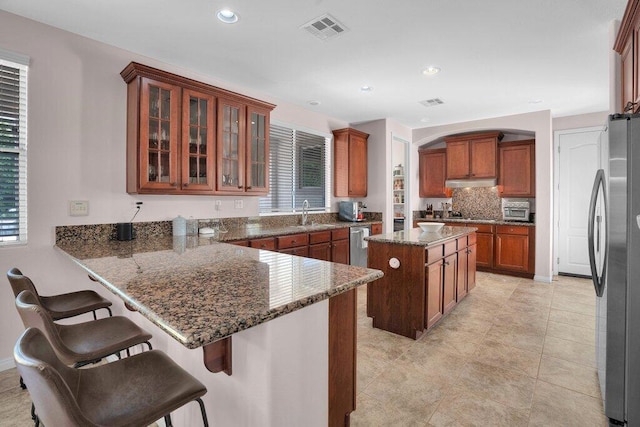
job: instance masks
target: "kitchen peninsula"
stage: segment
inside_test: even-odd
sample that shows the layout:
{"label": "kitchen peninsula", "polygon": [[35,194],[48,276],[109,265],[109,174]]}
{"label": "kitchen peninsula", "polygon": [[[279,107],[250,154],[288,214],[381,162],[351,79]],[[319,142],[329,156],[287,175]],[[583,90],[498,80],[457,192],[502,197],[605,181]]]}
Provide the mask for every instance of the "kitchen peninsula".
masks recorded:
{"label": "kitchen peninsula", "polygon": [[[210,238],[195,236],[179,237],[161,236],[124,242],[112,240],[91,242],[74,240],[58,240],[55,246],[134,310],[129,316],[149,329],[146,319],[165,333],[154,332],[154,346],[162,348],[205,384],[210,391],[204,398],[213,425],[295,425],[305,418],[313,425],[343,425],[355,405],[355,365],[356,287],[381,277],[379,271],[221,243]],[[203,369],[202,353],[190,349],[204,348],[204,363],[210,371],[224,371],[231,375],[213,374]],[[190,425],[190,413],[183,415],[181,425]],[[176,346],[166,333],[181,345]]]}
{"label": "kitchen peninsula", "polygon": [[367,285],[367,316],[374,318],[372,326],[414,339],[418,338],[454,308],[475,285],[476,243],[476,228],[443,226],[439,231],[424,232],[419,228],[382,235],[368,237],[369,250],[368,267],[384,271],[384,277]]}

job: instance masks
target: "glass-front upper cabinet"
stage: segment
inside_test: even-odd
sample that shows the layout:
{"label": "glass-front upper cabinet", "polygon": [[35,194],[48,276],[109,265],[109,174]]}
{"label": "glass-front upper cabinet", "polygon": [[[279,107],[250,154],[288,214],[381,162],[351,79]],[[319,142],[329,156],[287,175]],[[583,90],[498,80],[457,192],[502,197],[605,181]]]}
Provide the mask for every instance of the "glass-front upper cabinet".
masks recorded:
{"label": "glass-front upper cabinet", "polygon": [[217,158],[218,162],[217,183],[216,189],[220,192],[232,192],[236,193],[245,191],[244,167],[245,151],[245,112],[246,108],[244,104],[224,99],[219,99],[218,104],[218,143]]}
{"label": "glass-front upper cabinet", "polygon": [[269,187],[268,174],[269,152],[269,111],[252,107],[248,107],[247,113],[249,121],[249,132],[247,144],[246,163],[246,192],[264,194],[268,192]]}
{"label": "glass-front upper cabinet", "polygon": [[215,123],[214,119],[215,105],[215,98],[211,95],[200,93],[186,88],[183,92],[182,121],[182,187],[183,191],[198,193],[199,192],[212,192],[214,188],[215,177],[214,172],[215,164],[214,160],[215,156],[214,142],[215,134]]}
{"label": "glass-front upper cabinet", "polygon": [[178,190],[178,103],[180,88],[169,84],[152,80],[147,78],[143,78],[141,88],[141,107],[139,183],[141,189],[168,191],[167,190]]}

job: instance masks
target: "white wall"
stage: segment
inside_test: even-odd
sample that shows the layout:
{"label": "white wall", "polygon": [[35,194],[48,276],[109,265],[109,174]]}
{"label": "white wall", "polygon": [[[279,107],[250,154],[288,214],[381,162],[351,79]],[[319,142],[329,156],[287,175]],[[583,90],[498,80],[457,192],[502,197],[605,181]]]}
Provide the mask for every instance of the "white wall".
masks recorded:
{"label": "white wall", "polygon": [[553,118],[552,123],[552,129],[555,131],[581,128],[597,126],[602,126],[606,123],[608,114],[609,114],[606,110],[601,112],[578,115]]}
{"label": "white wall", "polygon": [[[418,164],[417,151],[418,147],[436,139],[447,135],[466,132],[489,130],[518,131],[528,131],[535,132],[536,190],[536,258],[535,280],[550,282],[552,278],[552,245],[553,241],[552,220],[552,198],[553,166],[552,151],[553,145],[551,116],[549,111],[536,112],[467,122],[417,129],[413,130],[413,150],[411,166],[412,171],[418,171]],[[419,209],[418,187],[411,190],[412,210]]]}
{"label": "white wall", "polygon": [[[135,201],[145,202],[135,221],[167,220],[179,215],[205,218],[214,216],[214,197],[198,196],[140,196],[127,194],[125,190],[126,102],[126,86],[119,73],[132,60],[277,104],[271,117],[282,122],[296,124],[327,133],[333,129],[346,127],[347,123],[281,102],[272,97],[157,61],[0,11],[0,48],[30,56],[29,82],[28,165],[28,225],[29,241],[26,246],[0,248],[0,269],[3,282],[0,301],[0,366],[11,360],[13,346],[23,327],[14,307],[14,299],[4,272],[15,266],[32,278],[42,294],[54,294],[90,287],[115,301],[114,297],[92,282],[68,260],[54,250],[54,226],[59,225],[110,223],[129,220],[133,214]],[[250,216],[258,214],[258,197],[243,197],[245,209],[233,209],[233,200],[240,197],[219,197],[223,202],[219,216]],[[68,200],[90,200],[90,215],[85,217],[68,217]]]}
{"label": "white wall", "polygon": [[[374,121],[358,124],[353,127],[370,135],[368,139],[368,195],[365,201],[370,212],[382,212],[385,233],[392,232],[393,228],[392,175],[393,167],[391,163],[393,142],[393,136],[411,142],[411,130],[392,119],[382,119]],[[417,183],[417,172],[414,177],[407,176],[407,180]]]}

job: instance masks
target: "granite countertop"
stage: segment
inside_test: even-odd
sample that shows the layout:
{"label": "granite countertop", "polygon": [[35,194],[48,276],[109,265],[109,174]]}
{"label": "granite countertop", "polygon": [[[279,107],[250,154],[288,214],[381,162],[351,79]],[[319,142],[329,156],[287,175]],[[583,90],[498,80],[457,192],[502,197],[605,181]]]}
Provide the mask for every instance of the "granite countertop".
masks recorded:
{"label": "granite countertop", "polygon": [[299,225],[276,227],[264,227],[260,225],[250,225],[243,227],[230,230],[225,233],[220,233],[218,240],[225,242],[250,239],[274,237],[275,236],[314,232],[359,226],[360,227],[383,222],[381,221],[367,220],[369,221],[351,222],[342,222],[322,223],[303,226]]}
{"label": "granite countertop", "polygon": [[475,224],[486,224],[505,225],[524,226],[535,227],[535,223],[529,222],[513,221],[495,220],[481,219],[477,219],[453,217],[447,218],[414,218],[414,221],[423,222],[455,222]]}
{"label": "granite countertop", "polygon": [[475,232],[477,229],[473,227],[459,227],[443,226],[439,231],[433,232],[424,232],[419,228],[410,229],[409,232],[401,231],[386,234],[371,236],[364,239],[373,242],[380,242],[397,244],[401,245],[422,246],[426,247],[441,243],[447,240],[463,236]]}
{"label": "granite countertop", "polygon": [[187,348],[196,348],[302,308],[382,277],[382,271],[333,263],[222,243],[206,237],[188,236],[184,237],[161,237],[124,242],[112,241],[82,244],[59,242],[56,248],[68,256],[111,291]]}

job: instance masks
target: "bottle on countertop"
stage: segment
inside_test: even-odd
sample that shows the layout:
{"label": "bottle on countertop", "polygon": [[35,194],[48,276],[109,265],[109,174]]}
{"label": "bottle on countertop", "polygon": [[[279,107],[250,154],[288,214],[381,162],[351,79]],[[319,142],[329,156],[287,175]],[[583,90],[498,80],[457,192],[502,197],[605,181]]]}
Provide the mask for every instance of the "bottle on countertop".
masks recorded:
{"label": "bottle on countertop", "polygon": [[186,219],[182,217],[179,215],[178,217],[174,218],[172,224],[173,232],[173,236],[184,236],[187,234],[186,231],[186,223],[187,223]]}

